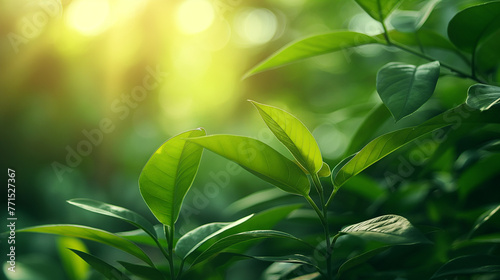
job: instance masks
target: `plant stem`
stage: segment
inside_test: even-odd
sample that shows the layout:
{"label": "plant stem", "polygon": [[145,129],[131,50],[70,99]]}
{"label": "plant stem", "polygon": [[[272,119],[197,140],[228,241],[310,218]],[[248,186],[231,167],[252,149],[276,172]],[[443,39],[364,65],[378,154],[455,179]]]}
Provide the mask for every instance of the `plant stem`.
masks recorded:
{"label": "plant stem", "polygon": [[[326,258],[327,276],[328,280],[332,280],[332,274],[331,259],[332,255],[331,252],[330,235],[328,221],[328,213],[327,208],[324,201],[325,201],[324,194],[322,191],[319,195],[322,208],[322,215],[317,214],[322,220],[322,222],[324,229],[326,245]],[[313,181],[317,189],[319,189],[323,190],[321,183],[317,174],[312,174]]]}
{"label": "plant stem", "polygon": [[174,280],[176,279],[175,275],[173,259],[173,248],[174,230],[174,226],[173,224],[169,227],[165,225],[164,224],[164,229],[167,241],[168,249],[169,260],[170,272],[171,279]]}
{"label": "plant stem", "polygon": [[336,187],[334,184],[334,188],[328,200],[325,205],[325,208],[328,208],[330,204],[335,196],[339,188],[340,187]]}
{"label": "plant stem", "polygon": [[[387,43],[389,46],[393,46],[407,52],[424,59],[431,61],[435,61],[437,60],[425,54],[416,51],[403,45],[396,42],[390,41],[388,34],[384,28],[384,36],[386,39]],[[456,68],[441,61],[439,61],[441,66],[448,69],[453,72],[459,75],[470,79],[475,81],[479,83],[486,83],[480,79],[476,76],[475,77],[474,70],[472,75],[464,72]],[[472,65],[472,69],[474,69],[474,65]]]}

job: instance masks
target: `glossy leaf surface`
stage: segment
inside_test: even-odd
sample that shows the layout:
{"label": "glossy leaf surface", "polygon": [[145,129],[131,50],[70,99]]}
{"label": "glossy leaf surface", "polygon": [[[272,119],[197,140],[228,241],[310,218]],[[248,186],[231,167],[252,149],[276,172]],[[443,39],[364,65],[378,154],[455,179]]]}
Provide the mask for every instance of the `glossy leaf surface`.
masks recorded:
{"label": "glossy leaf surface", "polygon": [[207,149],[237,163],[255,175],[287,192],[304,196],[308,194],[310,189],[309,181],[306,175],[299,166],[266,144],[253,138],[231,135],[212,135],[203,137],[190,138],[189,141]]}
{"label": "glossy leaf surface", "polygon": [[323,164],[321,153],[318,145],[313,136],[307,128],[301,121],[291,114],[281,109],[252,101],[250,101],[257,109],[259,113],[267,125],[280,142],[284,144],[286,148],[290,151],[296,160],[311,174],[317,173],[321,168]]}
{"label": "glossy leaf surface", "polygon": [[391,112],[395,119],[398,120],[414,112],[424,104],[432,95],[436,86],[440,71],[440,63],[437,61],[417,66],[391,62],[380,69],[377,75],[377,80],[376,87],[381,99]]}
{"label": "glossy leaf surface", "polygon": [[140,192],[149,208],[160,222],[168,226],[173,225],[177,220],[184,198],[192,184],[197,172],[203,150],[198,146],[185,141],[186,138],[206,135],[205,131],[201,128],[185,132],[173,137],[165,142],[151,157],[144,167],[140,175],[139,182]]}

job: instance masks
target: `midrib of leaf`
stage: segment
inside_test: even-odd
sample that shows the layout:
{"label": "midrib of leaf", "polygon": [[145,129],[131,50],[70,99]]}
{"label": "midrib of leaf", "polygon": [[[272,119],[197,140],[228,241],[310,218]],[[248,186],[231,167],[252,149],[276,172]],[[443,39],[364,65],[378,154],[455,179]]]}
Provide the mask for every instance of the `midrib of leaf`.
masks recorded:
{"label": "midrib of leaf", "polygon": [[500,98],[498,98],[495,100],[487,107],[486,106],[485,110],[491,109],[490,108],[495,105],[499,102],[500,102]]}
{"label": "midrib of leaf", "polygon": [[418,67],[413,67],[415,68],[411,71],[413,72],[411,78],[409,85],[408,92],[407,96],[406,94],[404,105],[403,108],[406,108],[408,103],[409,97],[410,99],[410,93],[411,95],[413,85],[415,80],[416,73],[418,69]]}

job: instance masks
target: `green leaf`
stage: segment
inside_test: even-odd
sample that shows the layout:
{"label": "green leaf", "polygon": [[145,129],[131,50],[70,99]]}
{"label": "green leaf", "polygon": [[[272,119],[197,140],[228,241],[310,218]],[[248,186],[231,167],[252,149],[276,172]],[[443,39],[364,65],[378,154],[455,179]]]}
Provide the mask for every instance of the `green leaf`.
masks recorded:
{"label": "green leaf", "polygon": [[290,151],[296,160],[311,174],[316,174],[322,167],[323,163],[321,153],[318,145],[313,136],[307,128],[301,121],[291,114],[281,109],[249,100],[257,109],[259,113],[267,125],[280,142],[284,144],[286,148]]}
{"label": "green leaf", "polygon": [[258,177],[278,187],[287,192],[304,196],[308,195],[310,188],[309,180],[306,175],[299,166],[279,153],[263,142],[247,137],[231,135],[212,135],[203,137],[190,138],[189,141],[197,144],[232,161],[237,163]]}
{"label": "green leaf", "polygon": [[86,246],[80,239],[69,237],[61,237],[57,239],[57,245],[59,253],[65,272],[69,279],[74,280],[83,280],[87,279],[87,275],[89,270],[88,264],[80,258],[69,251],[68,249],[74,249],[85,252],[89,252]]}
{"label": "green leaf", "polygon": [[104,261],[99,258],[81,251],[71,249],[72,251],[85,261],[97,271],[103,275],[108,279],[113,280],[129,280],[131,279],[116,268]]}
{"label": "green leaf", "polygon": [[394,245],[424,243],[430,243],[406,218],[395,215],[386,215],[375,218],[343,228],[340,233],[352,235],[365,239]]}
{"label": "green leaf", "polygon": [[468,197],[471,192],[472,192],[486,182],[494,178],[499,175],[500,169],[500,154],[492,154],[486,156],[461,173],[457,181],[457,187],[459,196],[462,200]]}
{"label": "green leaf", "polygon": [[500,273],[500,258],[495,256],[485,255],[469,255],[456,258],[451,260],[442,266],[430,279],[438,279],[453,276],[466,275],[487,274]]}
{"label": "green leaf", "polygon": [[196,258],[192,264],[193,266],[203,261],[213,257],[230,247],[237,244],[248,241],[261,239],[266,238],[286,238],[302,242],[304,242],[290,234],[283,232],[271,230],[257,230],[253,231],[243,232],[228,236],[216,242]]}
{"label": "green leaf", "polygon": [[417,66],[391,62],[382,67],[377,74],[377,81],[376,86],[380,97],[397,121],[406,116],[414,112],[424,104],[432,95],[436,86],[440,71],[440,65],[438,61],[434,61],[423,65]]}
{"label": "green leaf", "polygon": [[473,235],[476,230],[478,229],[485,223],[498,213],[500,213],[500,205],[498,205],[496,206],[491,208],[482,214],[476,221],[473,227],[473,228],[469,234],[469,238]]}
{"label": "green leaf", "polygon": [[439,0],[432,0],[427,2],[427,3],[421,10],[417,11],[396,11],[392,16],[390,20],[392,26],[397,30],[402,32],[411,33],[417,32],[426,21],[436,5],[441,1]]}
{"label": "green leaf", "polygon": [[305,255],[296,254],[285,256],[252,256],[243,254],[233,253],[227,252],[229,253],[222,253],[225,254],[229,257],[235,257],[244,259],[245,258],[253,259],[255,260],[268,262],[289,263],[301,264],[311,266],[318,270],[318,271],[322,271],[321,270],[310,257],[304,256]]}
{"label": "green leaf", "polygon": [[471,86],[468,90],[468,96],[466,102],[466,104],[472,108],[481,110],[482,111],[490,109],[493,106],[500,103],[500,87],[490,85],[480,84],[476,84]]}
{"label": "green leaf", "polygon": [[148,266],[144,266],[130,263],[122,261],[118,261],[124,268],[132,274],[143,279],[148,280],[152,280],[152,279],[156,280],[165,279],[164,275],[158,270],[154,268]]}
{"label": "green leaf", "polygon": [[255,192],[232,203],[229,206],[225,208],[224,212],[228,214],[232,214],[248,209],[257,205],[266,203],[282,197],[288,196],[288,194],[278,189],[274,188],[269,188],[271,189],[266,189],[261,191]]}
{"label": "green leaf", "polygon": [[392,11],[400,4],[401,0],[356,0],[357,4],[367,13],[373,18],[379,22],[383,22]]}
{"label": "green leaf", "polygon": [[[119,232],[115,233],[115,234],[124,238],[137,244],[152,246],[158,246],[158,245],[155,240],[152,239],[150,235],[149,235],[141,229],[140,229],[128,231],[123,232]],[[158,238],[157,240],[159,244],[160,242],[160,246],[166,247],[167,246],[166,239],[164,236],[164,229],[162,224],[159,224],[155,226],[155,231]]]}
{"label": "green leaf", "polygon": [[309,274],[305,275],[304,275],[290,279],[291,280],[316,280],[321,279],[320,276],[322,275],[318,272],[317,272]]}
{"label": "green leaf", "polygon": [[244,78],[260,72],[278,67],[304,59],[353,47],[375,43],[384,44],[384,41],[364,34],[350,31],[337,31],[335,32],[312,36],[289,44],[280,49],[250,70],[245,74]]}
{"label": "green leaf", "polygon": [[443,127],[449,125],[448,123],[441,124],[428,125],[423,125],[415,127],[406,128],[388,133],[378,137],[373,140],[364,147],[345,164],[341,166],[339,172],[332,171],[332,180],[335,187],[338,188],[342,186],[345,182],[365,169],[386,156],[414,140],[435,130]]}
{"label": "green leaf", "polygon": [[157,237],[156,232],[153,225],[141,215],[135,212],[122,207],[109,204],[89,199],[82,198],[80,199],[73,199],[66,201],[73,205],[92,212],[100,214],[117,218],[127,222],[143,230],[152,237],[156,239]]}
{"label": "green leaf", "polygon": [[208,240],[217,236],[225,231],[245,222],[250,219],[253,215],[253,214],[238,220],[234,222],[224,223],[212,223],[200,226],[187,233],[179,239],[175,247],[175,251],[178,256],[184,259],[197,249],[204,243]]}
{"label": "green leaf", "polygon": [[182,203],[185,196],[192,184],[198,169],[203,149],[192,143],[186,142],[185,138],[207,135],[204,129],[198,128],[180,134],[169,139],[154,153],[144,167],[140,175],[139,182],[140,192],[149,208],[158,220],[165,225],[171,226],[177,221]]}
{"label": "green leaf", "polygon": [[470,53],[474,53],[482,40],[488,37],[500,28],[500,22],[498,19],[500,16],[500,2],[496,1],[477,5],[470,7],[461,11],[454,16],[449,23],[448,28],[448,35],[452,43],[462,50]]}
{"label": "green leaf", "polygon": [[358,266],[358,265],[366,263],[368,260],[375,256],[391,247],[392,246],[384,246],[371,250],[370,250],[361,254],[351,258],[342,264],[338,270],[337,274],[337,278],[340,278],[341,275],[347,271]]}
{"label": "green leaf", "polygon": [[391,115],[388,109],[383,103],[378,106],[373,108],[373,110],[369,112],[367,116],[350,141],[349,146],[346,150],[345,155],[351,155],[357,152],[367,142],[371,139],[373,135],[384,123]]}
{"label": "green leaf", "polygon": [[329,165],[325,162],[324,161],[321,168],[318,172],[318,176],[321,177],[329,177],[331,175],[331,171]]}
{"label": "green leaf", "polygon": [[142,260],[153,267],[153,264],[149,257],[135,244],[119,236],[109,232],[99,229],[78,225],[61,224],[59,225],[46,225],[26,228],[18,231],[19,232],[32,232],[54,234],[62,236],[81,238],[97,242],[111,246],[126,252]]}

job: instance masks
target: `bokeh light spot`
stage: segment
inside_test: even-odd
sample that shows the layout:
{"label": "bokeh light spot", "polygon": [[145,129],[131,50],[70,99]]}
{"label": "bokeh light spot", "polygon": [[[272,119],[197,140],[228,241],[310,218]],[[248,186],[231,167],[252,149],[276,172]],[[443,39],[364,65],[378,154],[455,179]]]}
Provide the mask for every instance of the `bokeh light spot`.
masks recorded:
{"label": "bokeh light spot", "polygon": [[203,31],[210,27],[214,20],[215,14],[214,9],[212,5],[209,1],[205,0],[186,0],[178,8],[176,21],[180,31],[187,34],[195,34]]}
{"label": "bokeh light spot", "polygon": [[269,42],[275,36],[278,25],[278,20],[274,13],[267,9],[261,8],[257,9],[253,7],[248,9],[244,10],[236,17],[235,24],[236,31],[245,44],[252,45],[260,45]]}

